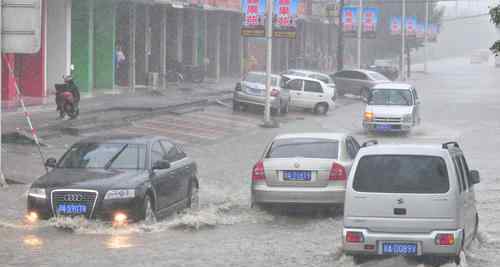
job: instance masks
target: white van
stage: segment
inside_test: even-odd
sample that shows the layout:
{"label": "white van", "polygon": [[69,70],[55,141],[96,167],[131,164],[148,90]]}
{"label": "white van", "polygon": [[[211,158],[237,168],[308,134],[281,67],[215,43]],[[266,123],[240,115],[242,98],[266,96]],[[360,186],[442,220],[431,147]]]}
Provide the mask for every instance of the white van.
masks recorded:
{"label": "white van", "polygon": [[461,150],[456,142],[450,142],[442,145],[375,145],[361,148],[355,160],[347,182],[344,212],[343,247],[345,254],[354,255],[357,261],[359,255],[392,255],[413,256],[428,255],[448,258],[460,262],[460,252],[476,237],[479,219],[475,205],[474,185],[479,183],[479,172],[470,170]]}

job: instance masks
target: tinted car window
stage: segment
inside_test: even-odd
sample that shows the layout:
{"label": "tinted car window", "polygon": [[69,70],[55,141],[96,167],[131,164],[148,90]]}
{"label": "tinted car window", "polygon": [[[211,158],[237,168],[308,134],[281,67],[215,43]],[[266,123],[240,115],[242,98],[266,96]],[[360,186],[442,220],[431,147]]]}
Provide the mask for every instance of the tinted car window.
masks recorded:
{"label": "tinted car window", "polygon": [[337,159],[339,151],[339,145],[338,141],[331,140],[327,139],[307,138],[290,138],[288,139],[276,140],[271,146],[265,158],[296,158],[294,157],[313,158]]}
{"label": "tinted car window", "polygon": [[365,73],[357,72],[352,72],[351,77],[352,75],[353,79],[363,80],[367,80],[368,79],[367,75],[363,74]]}
{"label": "tinted car window", "polygon": [[[244,81],[253,83],[266,84],[267,80],[267,76],[265,74],[255,73],[250,73],[245,77]],[[277,77],[272,76],[271,78],[271,82],[272,86],[277,86],[278,82],[278,81]]]}
{"label": "tinted car window", "polygon": [[304,91],[308,92],[323,93],[323,90],[321,84],[317,82],[311,81],[305,81]]}
{"label": "tinted car window", "polygon": [[155,142],[152,147],[151,150],[151,162],[154,163],[155,163],[161,160],[164,160],[166,155],[161,145],[160,146],[160,142]]}
{"label": "tinted car window", "polygon": [[427,194],[440,194],[448,192],[449,188],[449,183],[446,165],[443,159],[439,157],[429,156],[388,155],[378,155],[376,156],[366,156],[360,159],[358,164],[353,182],[353,189],[359,192],[390,193],[404,193]]}
{"label": "tinted car window", "polygon": [[70,148],[70,149],[62,158],[58,166],[60,168],[84,168],[101,169],[105,168],[126,169],[143,169],[146,150],[144,145],[128,144],[113,144],[86,143],[82,144],[78,144]]}
{"label": "tinted car window", "polygon": [[288,83],[288,87],[286,87],[290,90],[297,91],[302,91],[302,80],[296,79],[297,80],[293,80]]}
{"label": "tinted car window", "polygon": [[368,105],[400,105],[409,106],[413,104],[411,91],[407,90],[388,89],[371,89],[370,96],[368,100]]}

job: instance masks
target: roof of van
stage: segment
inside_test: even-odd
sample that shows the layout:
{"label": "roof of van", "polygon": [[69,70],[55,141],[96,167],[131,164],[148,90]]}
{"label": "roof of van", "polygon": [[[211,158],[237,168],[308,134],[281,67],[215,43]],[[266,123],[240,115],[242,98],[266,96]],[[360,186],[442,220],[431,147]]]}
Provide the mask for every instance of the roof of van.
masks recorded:
{"label": "roof of van", "polygon": [[338,140],[342,140],[346,138],[347,137],[347,133],[295,133],[291,134],[285,134],[279,135],[275,137],[275,140],[287,139],[294,138],[316,138],[325,139]]}
{"label": "roof of van", "polygon": [[382,83],[384,84],[379,84],[375,85],[372,89],[385,89],[408,90],[412,88],[413,87],[411,84],[401,83]]}
{"label": "roof of van", "polygon": [[439,156],[443,157],[449,155],[450,151],[452,153],[460,152],[461,150],[455,147],[449,147],[448,149],[444,149],[441,144],[383,144],[381,145],[373,145],[365,147],[360,150],[360,154],[365,155],[420,155]]}

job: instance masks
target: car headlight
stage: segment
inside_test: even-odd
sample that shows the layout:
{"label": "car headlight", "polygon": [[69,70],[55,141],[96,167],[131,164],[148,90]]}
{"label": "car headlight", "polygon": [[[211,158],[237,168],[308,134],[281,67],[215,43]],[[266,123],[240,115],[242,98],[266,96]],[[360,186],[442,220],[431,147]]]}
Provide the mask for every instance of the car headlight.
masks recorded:
{"label": "car headlight", "polygon": [[115,199],[121,199],[134,198],[135,196],[135,190],[133,189],[124,189],[120,190],[111,190],[107,191],[107,192],[104,199],[106,200]]}
{"label": "car headlight", "polygon": [[45,199],[46,197],[46,190],[43,188],[30,188],[28,194],[28,196],[36,198],[40,198]]}
{"label": "car headlight", "polygon": [[403,122],[412,122],[413,118],[412,114],[407,114],[403,116],[402,119]]}

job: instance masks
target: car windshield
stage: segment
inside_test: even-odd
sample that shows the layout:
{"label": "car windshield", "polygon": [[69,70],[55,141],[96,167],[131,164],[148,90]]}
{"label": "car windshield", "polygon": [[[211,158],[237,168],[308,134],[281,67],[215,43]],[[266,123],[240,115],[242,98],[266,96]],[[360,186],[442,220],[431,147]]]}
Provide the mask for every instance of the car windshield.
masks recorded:
{"label": "car windshield", "polygon": [[410,90],[388,89],[372,89],[370,97],[368,103],[370,105],[397,105],[408,106],[412,105],[412,99]]}
{"label": "car windshield", "polygon": [[377,155],[375,156],[365,156],[359,160],[353,182],[353,189],[359,192],[388,193],[410,193],[433,194],[440,194],[448,192],[449,188],[449,180],[446,165],[443,159],[435,156],[403,155]]}
{"label": "car windshield", "polygon": [[289,138],[277,140],[273,143],[267,153],[266,158],[313,158],[334,159],[338,159],[339,147],[339,143],[335,140],[315,138]]}
{"label": "car windshield", "polygon": [[330,77],[326,75],[322,74],[312,74],[310,77],[321,81],[327,84],[333,83]]}
{"label": "car windshield", "polygon": [[145,169],[146,146],[139,144],[125,144],[103,143],[81,143],[70,148],[60,161],[58,165],[59,168],[67,168],[71,169],[75,168],[94,169]]}
{"label": "car windshield", "polygon": [[[267,78],[268,77],[264,74],[253,73],[249,73],[246,77],[245,80],[247,82],[263,84],[266,84]],[[278,78],[273,76],[271,78],[271,85],[273,86],[277,86],[278,80]]]}

